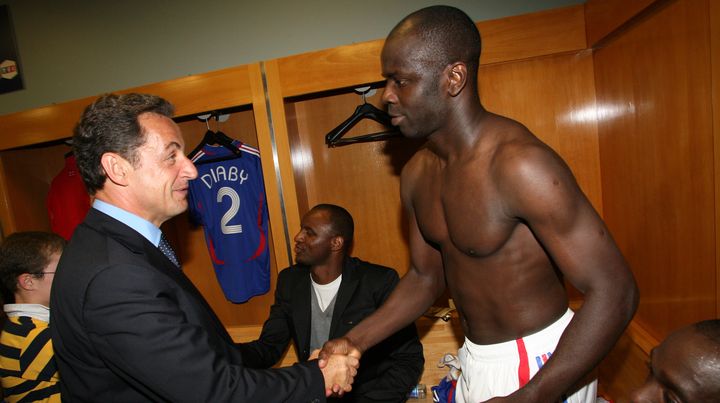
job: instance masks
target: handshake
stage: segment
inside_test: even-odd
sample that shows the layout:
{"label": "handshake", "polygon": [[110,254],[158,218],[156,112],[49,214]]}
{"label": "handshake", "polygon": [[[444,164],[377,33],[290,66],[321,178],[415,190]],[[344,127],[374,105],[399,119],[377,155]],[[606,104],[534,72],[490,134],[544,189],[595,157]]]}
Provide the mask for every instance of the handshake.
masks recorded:
{"label": "handshake", "polygon": [[352,390],[352,383],[359,367],[359,360],[361,356],[360,350],[353,345],[347,338],[339,338],[328,341],[324,344],[322,350],[314,350],[309,359],[319,358],[319,366],[323,375],[325,383],[326,396],[342,396],[343,394]]}

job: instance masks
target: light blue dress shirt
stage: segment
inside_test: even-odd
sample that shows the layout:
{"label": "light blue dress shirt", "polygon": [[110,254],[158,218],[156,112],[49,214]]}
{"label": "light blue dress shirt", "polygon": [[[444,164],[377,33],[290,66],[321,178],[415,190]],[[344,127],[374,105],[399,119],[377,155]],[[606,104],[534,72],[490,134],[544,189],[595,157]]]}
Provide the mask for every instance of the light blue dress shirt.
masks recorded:
{"label": "light blue dress shirt", "polygon": [[98,199],[94,199],[92,207],[124,223],[142,235],[154,245],[158,247],[161,237],[161,230],[150,222],[132,213]]}

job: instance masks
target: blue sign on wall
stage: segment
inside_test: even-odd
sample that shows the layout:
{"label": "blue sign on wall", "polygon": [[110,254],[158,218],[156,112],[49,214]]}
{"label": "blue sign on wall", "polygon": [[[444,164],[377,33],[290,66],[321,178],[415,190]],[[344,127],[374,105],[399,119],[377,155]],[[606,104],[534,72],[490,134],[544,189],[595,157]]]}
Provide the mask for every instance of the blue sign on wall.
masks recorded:
{"label": "blue sign on wall", "polygon": [[15,39],[10,16],[9,7],[3,4],[0,8],[0,93],[5,93],[22,89],[23,87],[22,77],[17,49],[15,43]]}

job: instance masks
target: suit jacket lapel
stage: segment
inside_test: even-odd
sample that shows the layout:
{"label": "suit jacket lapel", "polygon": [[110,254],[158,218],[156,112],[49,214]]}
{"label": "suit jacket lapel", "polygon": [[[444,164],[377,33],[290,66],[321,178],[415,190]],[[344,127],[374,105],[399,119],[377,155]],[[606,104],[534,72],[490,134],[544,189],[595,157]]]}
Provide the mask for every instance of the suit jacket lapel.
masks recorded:
{"label": "suit jacket lapel", "polygon": [[[300,270],[297,283],[293,289],[291,298],[289,300],[293,302],[292,316],[297,338],[296,342],[299,355],[304,355],[303,352],[309,350],[310,334],[311,310],[310,311],[311,298],[310,294],[311,290],[309,269],[303,267],[299,267],[295,266],[289,270]],[[302,361],[308,357],[298,357]]]}
{"label": "suit jacket lapel", "polygon": [[335,334],[337,330],[339,323],[341,317],[348,305],[358,285],[359,281],[356,271],[358,266],[349,258],[346,258],[343,265],[342,280],[336,298],[330,330],[329,337],[331,339],[341,336]]}
{"label": "suit jacket lapel", "polygon": [[103,232],[126,247],[130,252],[140,255],[145,255],[148,261],[153,268],[161,272],[175,280],[178,285],[195,298],[200,305],[204,306],[207,313],[213,320],[220,333],[227,336],[228,341],[232,341],[226,329],[202,295],[188,278],[171,262],[166,258],[162,252],[149,241],[135,230],[118,220],[95,209],[91,208],[86,219],[89,224],[98,230]]}
{"label": "suit jacket lapel", "polygon": [[[123,245],[134,254],[144,255],[154,268],[177,280],[185,287],[189,285],[186,276],[181,273],[163,254],[159,249],[138,232],[120,221],[95,209],[91,209],[88,218],[88,222],[96,228]],[[197,291],[193,285],[192,290]]]}

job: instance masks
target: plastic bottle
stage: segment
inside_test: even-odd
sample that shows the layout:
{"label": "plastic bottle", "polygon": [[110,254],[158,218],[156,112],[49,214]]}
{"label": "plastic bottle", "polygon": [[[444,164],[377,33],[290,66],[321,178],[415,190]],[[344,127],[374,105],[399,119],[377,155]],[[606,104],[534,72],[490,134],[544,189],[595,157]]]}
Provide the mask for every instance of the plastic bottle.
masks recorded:
{"label": "plastic bottle", "polygon": [[409,392],[408,397],[410,399],[422,399],[426,398],[426,386],[423,384],[418,384]]}

